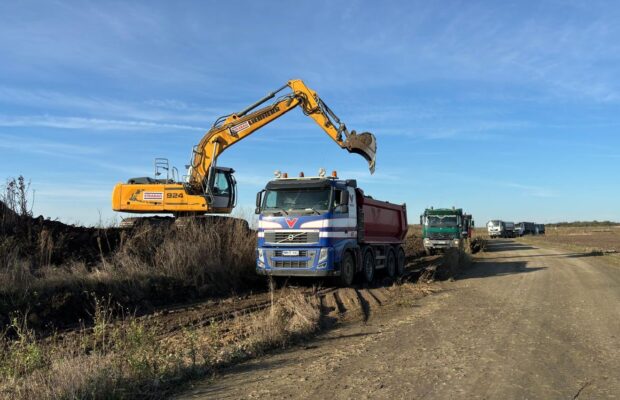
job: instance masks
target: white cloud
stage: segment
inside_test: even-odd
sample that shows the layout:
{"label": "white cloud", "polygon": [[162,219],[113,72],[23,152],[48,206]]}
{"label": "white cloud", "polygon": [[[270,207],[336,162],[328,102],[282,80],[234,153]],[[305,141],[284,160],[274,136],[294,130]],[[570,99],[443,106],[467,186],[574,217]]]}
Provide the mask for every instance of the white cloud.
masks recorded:
{"label": "white cloud", "polygon": [[0,147],[12,151],[30,154],[38,154],[75,161],[81,165],[86,164],[108,170],[117,171],[137,176],[144,176],[150,173],[147,169],[140,167],[120,165],[107,161],[110,155],[100,146],[91,146],[75,145],[57,141],[44,140],[39,138],[20,137],[11,135],[0,134]]}
{"label": "white cloud", "polygon": [[519,189],[519,193],[530,196],[546,198],[557,197],[558,193],[554,190],[547,187],[528,185],[512,182],[496,182],[500,185],[505,187]]}
{"label": "white cloud", "polygon": [[55,141],[47,141],[39,139],[10,135],[0,134],[0,147],[8,150],[59,156],[83,156],[95,154],[99,154],[102,152],[100,148],[93,146],[86,146],[76,145]]}
{"label": "white cloud", "polygon": [[209,126],[219,116],[233,112],[222,107],[209,107],[196,104],[191,104],[175,99],[146,99],[142,101],[130,101],[126,99],[118,99],[88,95],[75,95],[71,93],[40,89],[30,90],[12,87],[0,86],[0,102],[14,106],[19,105],[29,109],[42,110],[48,113],[52,110],[65,114],[69,109],[72,114],[86,114],[92,116],[109,117],[113,120],[124,120],[128,119],[143,120],[154,122],[186,122],[199,123],[204,126]]}
{"label": "white cloud", "polygon": [[40,116],[4,116],[0,115],[0,126],[9,127],[40,127],[70,129],[109,130],[182,130],[201,132],[205,132],[207,129],[196,126],[155,122],[149,121],[121,120],[109,119],[76,117]]}

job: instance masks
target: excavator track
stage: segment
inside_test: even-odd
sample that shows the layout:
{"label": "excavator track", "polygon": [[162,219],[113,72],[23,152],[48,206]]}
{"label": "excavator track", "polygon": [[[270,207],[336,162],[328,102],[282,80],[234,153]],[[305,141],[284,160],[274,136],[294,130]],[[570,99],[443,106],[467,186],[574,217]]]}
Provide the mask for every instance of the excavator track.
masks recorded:
{"label": "excavator track", "polygon": [[150,227],[167,228],[172,226],[179,227],[185,227],[193,224],[197,224],[206,226],[229,221],[234,219],[245,224],[247,230],[250,230],[248,222],[241,218],[227,216],[207,215],[199,215],[197,216],[167,217],[156,216],[142,217],[130,217],[122,220],[119,225],[120,228],[128,230],[144,227]]}

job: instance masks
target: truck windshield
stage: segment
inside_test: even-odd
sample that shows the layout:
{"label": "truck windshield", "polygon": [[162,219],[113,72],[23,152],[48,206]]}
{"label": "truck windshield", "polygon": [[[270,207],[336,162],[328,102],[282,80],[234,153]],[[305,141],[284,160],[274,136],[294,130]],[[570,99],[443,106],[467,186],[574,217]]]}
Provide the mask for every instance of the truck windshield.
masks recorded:
{"label": "truck windshield", "polygon": [[264,198],[263,209],[264,212],[290,214],[291,212],[296,213],[308,213],[321,214],[325,212],[329,209],[329,205],[331,189],[327,188],[292,188],[290,189],[267,190]]}
{"label": "truck windshield", "polygon": [[458,225],[457,217],[455,216],[428,216],[427,219],[427,223],[430,227],[431,226],[454,227]]}

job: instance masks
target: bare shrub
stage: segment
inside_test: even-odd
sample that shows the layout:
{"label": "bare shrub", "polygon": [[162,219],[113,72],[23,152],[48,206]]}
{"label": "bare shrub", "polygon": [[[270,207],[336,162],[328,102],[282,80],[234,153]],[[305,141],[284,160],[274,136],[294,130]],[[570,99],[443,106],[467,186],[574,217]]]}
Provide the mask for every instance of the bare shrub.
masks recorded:
{"label": "bare shrub", "polygon": [[27,217],[32,216],[32,208],[28,205],[31,203],[29,199],[30,195],[30,181],[27,181],[21,174],[18,178],[8,178],[0,194],[0,200],[9,211],[12,211],[12,214],[6,211],[7,217],[12,217],[16,216],[21,217]]}

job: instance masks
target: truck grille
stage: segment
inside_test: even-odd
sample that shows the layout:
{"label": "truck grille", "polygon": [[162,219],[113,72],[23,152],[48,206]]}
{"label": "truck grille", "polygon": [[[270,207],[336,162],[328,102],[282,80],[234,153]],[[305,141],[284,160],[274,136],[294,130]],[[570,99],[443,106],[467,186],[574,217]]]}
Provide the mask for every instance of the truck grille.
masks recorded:
{"label": "truck grille", "polygon": [[312,261],[310,260],[308,261],[275,261],[272,265],[276,268],[308,268],[312,267]]}
{"label": "truck grille", "polygon": [[434,240],[451,240],[454,238],[454,234],[450,233],[429,233],[428,236],[429,239]]}
{"label": "truck grille", "polygon": [[264,237],[266,243],[279,244],[303,244],[318,243],[319,237],[319,231],[265,231]]}

